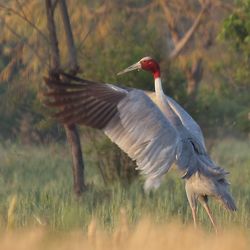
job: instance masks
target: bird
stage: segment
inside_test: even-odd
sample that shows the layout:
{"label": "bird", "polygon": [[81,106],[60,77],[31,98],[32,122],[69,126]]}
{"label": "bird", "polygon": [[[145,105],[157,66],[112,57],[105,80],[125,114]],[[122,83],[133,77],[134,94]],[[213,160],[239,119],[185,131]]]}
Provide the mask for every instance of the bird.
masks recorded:
{"label": "bird", "polygon": [[226,178],[229,173],[213,161],[207,151],[203,134],[199,125],[178,102],[164,93],[161,78],[161,72],[159,63],[151,57],[147,56],[118,73],[119,75],[136,70],[142,70],[150,72],[154,78],[155,91],[147,91],[84,79],[62,72],[59,77],[43,77],[48,88],[44,93],[45,98],[44,104],[57,110],[52,116],[61,123],[70,125],[74,124],[85,125],[93,128],[100,129],[132,159],[136,162],[137,168],[145,177],[144,188],[146,192],[159,187],[164,175],[175,165],[185,183],[185,188],[187,199],[191,209],[194,226],[197,227],[197,208],[199,201],[205,210],[216,232],[217,227],[208,204],[208,198],[212,197],[221,202],[228,211],[236,211],[236,205],[229,189],[229,183]]}

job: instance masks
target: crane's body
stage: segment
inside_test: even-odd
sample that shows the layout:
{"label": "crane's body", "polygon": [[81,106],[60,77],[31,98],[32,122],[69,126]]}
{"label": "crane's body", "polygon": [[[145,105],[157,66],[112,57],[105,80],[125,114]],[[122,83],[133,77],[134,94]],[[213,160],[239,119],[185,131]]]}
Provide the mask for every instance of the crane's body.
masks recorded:
{"label": "crane's body", "polygon": [[[47,85],[53,89],[45,95],[54,99],[49,101],[47,105],[60,108],[60,111],[54,116],[63,123],[72,124],[76,123],[102,129],[104,133],[137,163],[137,169],[146,176],[144,188],[147,190],[158,187],[164,174],[175,164],[180,171],[182,177],[186,182],[185,187],[188,199],[192,212],[194,222],[196,226],[196,213],[197,201],[201,202],[215,228],[215,224],[208,206],[208,196],[214,197],[221,201],[228,210],[235,211],[236,207],[228,189],[229,184],[226,179],[227,172],[213,162],[207,153],[202,132],[199,126],[185,110],[175,101],[163,93],[160,75],[160,68],[157,62],[150,57],[146,57],[124,70],[120,74],[137,69],[143,69],[153,73],[155,84],[155,92],[148,92],[136,89],[128,89],[109,84],[102,84],[74,77],[64,73],[64,81],[45,78]],[[68,84],[67,80],[76,82]]]}

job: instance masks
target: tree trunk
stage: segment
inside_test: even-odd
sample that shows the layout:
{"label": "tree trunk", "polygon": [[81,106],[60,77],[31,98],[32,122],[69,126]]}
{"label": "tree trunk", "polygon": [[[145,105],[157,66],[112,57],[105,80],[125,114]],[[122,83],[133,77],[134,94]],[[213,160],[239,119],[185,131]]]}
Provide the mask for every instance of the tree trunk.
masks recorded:
{"label": "tree trunk", "polygon": [[[83,162],[81,146],[79,136],[77,129],[75,125],[70,126],[64,125],[65,130],[68,141],[71,147],[72,159],[73,163],[72,164],[74,187],[74,191],[77,196],[81,195],[85,188],[84,179],[84,166]],[[54,77],[58,78],[60,69],[60,55],[58,46],[58,42],[56,32],[56,28],[54,18],[54,9],[56,6],[52,4],[51,0],[46,0],[47,23],[49,32],[50,43],[51,47],[50,55],[51,59],[50,64],[50,77]],[[67,10],[66,3],[61,0],[60,3],[61,11],[65,28],[68,43],[69,51],[70,65],[72,66],[71,71],[75,71],[75,74],[78,69],[74,44],[69,20]]]}
{"label": "tree trunk", "polygon": [[66,38],[66,39],[69,55],[68,59],[69,57],[68,65],[70,69],[71,74],[77,74],[79,70],[79,67],[77,61],[77,55],[76,48],[74,42],[71,26],[69,17],[67,7],[65,0],[60,0],[59,3],[60,10],[64,26]]}
{"label": "tree trunk", "polygon": [[79,136],[77,128],[75,125],[69,126],[64,125],[66,126],[64,126],[67,138],[71,148],[72,157],[72,161],[73,181],[73,185],[74,191],[77,196],[81,196],[81,195],[85,189],[84,176],[84,164],[82,154],[81,145]]}
{"label": "tree trunk", "polygon": [[60,68],[60,55],[58,46],[58,42],[56,33],[56,29],[54,19],[54,9],[52,5],[51,0],[46,0],[46,7],[47,21],[47,25],[49,33],[50,49],[50,70],[49,74],[51,74],[58,77],[58,73]]}
{"label": "tree trunk", "polygon": [[200,82],[202,78],[203,72],[203,64],[202,66],[203,61],[202,58],[198,58],[192,63],[191,68],[186,68],[185,71],[187,79],[187,93],[189,97],[189,103],[192,103],[196,101],[197,96]]}

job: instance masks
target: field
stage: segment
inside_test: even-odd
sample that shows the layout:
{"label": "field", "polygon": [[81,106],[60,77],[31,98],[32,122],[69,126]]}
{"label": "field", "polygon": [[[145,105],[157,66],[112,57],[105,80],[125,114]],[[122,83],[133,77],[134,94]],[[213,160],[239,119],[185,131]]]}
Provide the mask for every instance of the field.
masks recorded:
{"label": "field", "polygon": [[81,249],[85,246],[89,248],[108,249],[112,248],[141,249],[166,249],[166,245],[171,249],[192,249],[248,249],[250,234],[250,166],[249,141],[229,138],[219,142],[211,151],[213,158],[222,166],[226,167],[230,172],[231,189],[237,203],[238,209],[237,213],[230,213],[215,202],[211,201],[211,207],[220,230],[218,237],[214,235],[209,221],[203,210],[199,209],[198,214],[200,229],[195,232],[192,226],[192,220],[184,189],[184,184],[174,170],[168,174],[160,188],[156,192],[146,195],[142,192],[143,181],[142,177],[127,187],[117,183],[109,186],[105,186],[97,169],[86,155],[85,161],[88,189],[81,199],[77,199],[72,192],[71,161],[67,146],[62,144],[55,144],[47,146],[25,146],[5,142],[0,145],[0,226],[1,233],[0,242],[0,249],[12,249],[16,246],[20,249]]}

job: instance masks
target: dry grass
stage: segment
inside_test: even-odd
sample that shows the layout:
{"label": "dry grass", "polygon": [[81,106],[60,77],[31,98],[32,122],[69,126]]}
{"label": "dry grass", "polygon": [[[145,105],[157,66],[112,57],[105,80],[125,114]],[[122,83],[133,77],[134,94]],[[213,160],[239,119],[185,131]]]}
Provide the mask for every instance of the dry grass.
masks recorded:
{"label": "dry grass", "polygon": [[17,196],[15,194],[11,199],[10,201],[8,210],[7,215],[7,230],[9,230],[13,228],[14,227],[15,219],[15,212],[17,200]]}
{"label": "dry grass", "polygon": [[[6,250],[17,249],[22,250],[49,249],[57,250],[72,249],[70,250],[87,249],[106,250],[110,249],[143,250],[155,249],[159,250],[164,249],[184,250],[189,249],[196,250],[236,250],[245,250],[249,249],[249,235],[241,230],[236,228],[224,231],[220,231],[218,235],[200,229],[196,230],[191,226],[184,225],[176,221],[173,221],[163,225],[156,224],[149,219],[143,219],[133,228],[123,231],[125,221],[121,217],[121,224],[111,233],[98,228],[94,219],[89,227],[89,231],[73,231],[66,233],[52,233],[45,228],[38,228],[18,231],[6,231],[0,238],[0,250]],[[117,238],[117,232],[121,233]]]}

